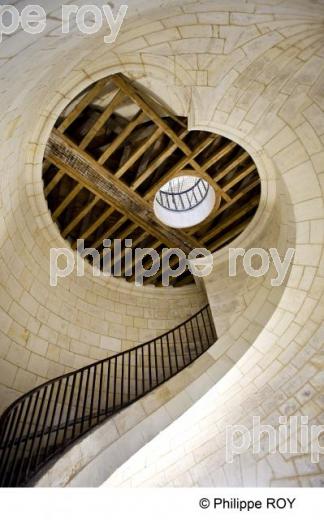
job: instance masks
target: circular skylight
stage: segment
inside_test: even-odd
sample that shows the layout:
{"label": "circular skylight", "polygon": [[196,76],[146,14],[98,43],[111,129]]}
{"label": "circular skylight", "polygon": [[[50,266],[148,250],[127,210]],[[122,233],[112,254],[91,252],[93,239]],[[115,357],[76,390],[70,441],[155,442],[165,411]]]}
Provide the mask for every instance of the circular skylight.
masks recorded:
{"label": "circular skylight", "polygon": [[216,196],[213,187],[209,184],[207,180],[191,175],[182,175],[172,179],[162,186],[155,195],[154,204],[154,210],[156,215],[162,223],[175,228],[185,228],[194,226],[205,220],[211,213],[215,205]]}

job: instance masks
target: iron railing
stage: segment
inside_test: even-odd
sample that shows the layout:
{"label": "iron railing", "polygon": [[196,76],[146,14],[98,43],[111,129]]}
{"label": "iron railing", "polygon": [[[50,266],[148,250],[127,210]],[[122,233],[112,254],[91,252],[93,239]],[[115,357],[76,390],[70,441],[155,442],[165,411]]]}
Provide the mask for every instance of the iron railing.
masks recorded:
{"label": "iron railing", "polygon": [[[200,205],[206,198],[208,194],[210,186],[208,182],[201,178],[200,177],[192,186],[187,189],[182,189],[180,184],[178,187],[174,184],[170,184],[169,190],[163,189],[159,190],[156,195],[156,200],[160,206],[167,210],[172,211],[181,212],[191,210]],[[183,177],[186,179],[189,177]]]}
{"label": "iron railing", "polygon": [[168,332],[152,340],[123,352],[47,382],[39,386],[16,400],[4,413],[0,419],[0,487],[27,486],[36,475],[50,460],[55,458],[80,437],[114,414],[142,397],[178,373],[200,356],[214,343],[217,337],[209,306],[207,305],[195,315]]}

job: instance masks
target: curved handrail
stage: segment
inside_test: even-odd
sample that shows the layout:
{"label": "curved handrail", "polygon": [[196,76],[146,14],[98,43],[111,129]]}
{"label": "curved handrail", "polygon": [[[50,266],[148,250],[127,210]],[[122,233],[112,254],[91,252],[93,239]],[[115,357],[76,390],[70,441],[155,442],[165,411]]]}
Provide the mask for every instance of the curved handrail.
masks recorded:
{"label": "curved handrail", "polygon": [[200,177],[194,185],[187,189],[179,191],[170,191],[162,189],[159,190],[156,195],[156,200],[160,206],[167,210],[172,211],[180,212],[192,210],[201,204],[206,198],[208,194],[210,186],[208,182],[201,178]]}
{"label": "curved handrail", "polygon": [[44,383],[19,398],[8,407],[0,418],[0,486],[25,486],[52,459],[62,452],[75,441],[112,415],[139,399],[178,373],[200,356],[214,343],[217,337],[209,306],[208,305],[176,327],[152,340]]}

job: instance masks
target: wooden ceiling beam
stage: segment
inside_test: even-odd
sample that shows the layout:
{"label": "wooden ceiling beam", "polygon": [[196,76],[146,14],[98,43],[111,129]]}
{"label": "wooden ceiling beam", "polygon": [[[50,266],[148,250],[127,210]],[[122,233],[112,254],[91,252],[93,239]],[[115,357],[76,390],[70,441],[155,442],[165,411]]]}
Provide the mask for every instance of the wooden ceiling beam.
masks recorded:
{"label": "wooden ceiling beam", "polygon": [[[149,164],[145,171],[140,174],[132,183],[131,188],[135,190],[145,181],[146,181],[149,177],[158,167],[162,165],[165,160],[168,159],[177,148],[177,146],[173,143],[166,148],[160,155]],[[182,139],[188,135],[190,131],[186,130],[182,131],[179,137]]]}
{"label": "wooden ceiling beam", "polygon": [[58,170],[54,175],[50,182],[48,184],[44,189],[44,190],[45,197],[49,197],[48,196],[55,187],[61,180],[63,177],[65,172],[61,170]]}
{"label": "wooden ceiling beam", "polygon": [[[155,241],[147,247],[151,248],[149,249],[153,249],[155,250],[162,245],[160,241]],[[140,263],[139,262],[136,266],[135,263],[135,258],[134,256],[132,263],[132,269],[133,271],[135,267],[135,272],[140,267]],[[144,263],[143,266],[146,270],[151,262],[151,258],[147,258]],[[135,274],[134,274],[130,277],[128,277],[128,280],[132,282],[135,281]],[[152,276],[148,279],[154,281],[157,275]],[[153,262],[152,266],[156,264],[157,263]],[[161,260],[161,254],[160,256],[160,262]],[[145,281],[144,279],[144,283],[145,285]]]}
{"label": "wooden ceiling beam", "polygon": [[123,93],[119,90],[115,95],[108,105],[98,118],[94,124],[87,133],[78,146],[83,150],[87,148],[98,132],[101,129],[111,116],[114,111],[122,101],[125,97]]}
{"label": "wooden ceiling beam", "polygon": [[59,205],[55,210],[52,215],[53,220],[56,221],[70,203],[78,194],[83,188],[82,184],[77,184],[69,193]]}
{"label": "wooden ceiling beam", "polygon": [[[118,91],[108,106],[88,132],[81,142],[79,146],[81,149],[85,149],[106,121],[107,121],[122,98],[124,98],[124,94]],[[80,102],[58,128],[58,132],[63,132],[82,112],[101,91],[107,82],[107,80],[97,83],[93,89],[88,94],[87,99],[81,100]],[[45,189],[45,196],[48,196],[64,175],[64,170],[59,169],[49,184]]]}
{"label": "wooden ceiling beam", "polygon": [[113,225],[106,229],[104,233],[97,239],[96,239],[94,243],[92,243],[90,247],[95,248],[99,247],[103,244],[103,240],[108,239],[113,239],[113,235],[121,226],[127,222],[128,218],[127,216],[123,216],[118,220]]}
{"label": "wooden ceiling beam", "polygon": [[234,168],[238,166],[244,161],[249,158],[249,154],[246,152],[244,152],[241,154],[236,158],[232,160],[227,164],[225,168],[224,168],[219,172],[213,178],[218,182],[231,172]]}
{"label": "wooden ceiling beam", "polygon": [[158,127],[149,138],[144,140],[144,142],[140,144],[133,154],[129,158],[117,171],[115,174],[117,178],[121,178],[128,169],[144,154],[146,150],[152,146],[163,133],[163,131]]}
{"label": "wooden ceiling beam", "polygon": [[233,142],[229,142],[231,143],[228,143],[214,154],[207,160],[203,164],[203,170],[207,170],[212,166],[218,161],[220,160],[232,151],[237,145],[237,144]]}
{"label": "wooden ceiling beam", "polygon": [[256,171],[256,167],[254,163],[253,164],[248,166],[237,176],[229,182],[224,186],[224,190],[227,191],[244,179],[249,175],[255,171]]}
{"label": "wooden ceiling beam", "polygon": [[[133,248],[140,244],[142,241],[151,236],[150,234],[145,231],[141,234],[141,235],[134,240],[133,239],[132,246]],[[134,268],[135,262],[135,257],[133,257],[132,262],[132,269]],[[125,248],[122,252],[121,256],[121,260],[125,255]],[[126,266],[125,265],[122,269],[123,274],[125,271]],[[159,243],[158,241],[157,243]]]}
{"label": "wooden ceiling beam", "polygon": [[[162,275],[162,267],[156,274],[150,277],[145,279],[143,283],[144,283],[145,286],[146,284],[156,282]],[[175,256],[170,259],[169,264],[170,268],[172,269],[177,266],[179,262],[178,257]],[[163,255],[160,255],[160,262],[162,262],[162,259]],[[170,283],[172,286],[172,281]]]}
{"label": "wooden ceiling beam", "polygon": [[105,78],[96,82],[94,86],[87,92],[72,110],[65,118],[62,123],[58,126],[58,130],[63,133],[67,130],[67,129],[81,114],[94,100],[101,93],[103,89],[106,85],[109,79]]}
{"label": "wooden ceiling beam", "polygon": [[146,94],[143,90],[140,91],[137,87],[133,85],[134,90],[148,103],[152,105],[155,109],[160,110],[164,113],[171,118],[181,126],[186,129],[187,129],[187,125],[177,116],[173,113],[171,109],[165,105],[162,106],[160,103],[150,96]]}
{"label": "wooden ceiling beam", "polygon": [[215,251],[230,240],[234,239],[237,235],[241,233],[246,227],[248,222],[252,217],[249,219],[247,219],[231,230],[229,231],[220,238],[218,239],[209,246],[213,251]]}
{"label": "wooden ceiling beam", "polygon": [[255,196],[235,212],[227,217],[224,221],[217,225],[217,226],[204,236],[204,245],[210,240],[223,231],[239,219],[245,216],[246,214],[257,206],[259,202],[259,195],[255,195]]}
{"label": "wooden ceiling beam", "polygon": [[[121,251],[120,252],[118,256],[114,256],[116,255],[114,253],[113,261],[113,266],[114,270],[117,263],[122,261],[122,260],[125,255],[126,249],[125,251],[125,246],[122,245]],[[119,240],[124,240],[127,236],[138,228],[137,224],[133,224],[129,227],[129,231],[124,230],[118,237]],[[103,258],[105,257],[107,253],[103,250],[101,254]],[[114,244],[113,242],[111,247],[110,249],[112,253],[113,252],[114,252]]]}
{"label": "wooden ceiling beam", "polygon": [[77,214],[67,226],[63,229],[61,233],[64,239],[68,236],[68,235],[76,226],[91,210],[97,203],[100,199],[99,198],[95,196],[92,200],[92,201],[87,204],[84,209]]}
{"label": "wooden ceiling beam", "polygon": [[53,130],[46,147],[46,157],[53,162],[57,166],[65,170],[69,175],[110,205],[112,205],[119,211],[135,222],[161,241],[171,247],[178,247],[187,253],[200,245],[195,239],[182,231],[169,228],[160,223],[149,203],[141,198],[138,194],[134,192],[105,168],[98,164],[92,157],[77,146],[69,139],[55,130]]}
{"label": "wooden ceiling beam", "polygon": [[[99,227],[107,219],[116,211],[114,207],[108,207],[108,209],[103,212],[100,217],[85,230],[82,232],[80,237],[78,238],[85,240],[95,232]],[[72,249],[76,249],[77,246],[76,241],[72,244]]]}
{"label": "wooden ceiling beam", "polygon": [[103,165],[109,158],[127,138],[131,133],[139,124],[143,122],[146,117],[146,115],[140,110],[136,115],[127,125],[124,129],[114,140],[107,148],[102,154],[98,160],[99,165]]}
{"label": "wooden ceiling beam", "polygon": [[[191,153],[190,156],[183,157],[180,161],[178,161],[174,167],[167,171],[165,175],[163,175],[161,179],[155,183],[153,187],[145,194],[145,199],[150,199],[157,191],[160,188],[179,173],[183,170],[188,163],[190,163],[191,159],[194,158],[210,145],[214,138],[209,136],[200,143],[198,145]],[[207,181],[210,180],[210,176],[208,174],[202,175]]]}
{"label": "wooden ceiling beam", "polygon": [[192,234],[200,240],[204,238],[206,231],[212,226],[214,226],[215,219],[223,212],[228,209],[235,204],[248,193],[255,188],[260,184],[260,179],[258,178],[251,183],[246,186],[237,194],[232,198],[231,202],[222,205],[217,211],[214,216],[213,221],[207,224],[200,228],[199,233],[197,233],[195,229]]}
{"label": "wooden ceiling beam", "polygon": [[[166,122],[142,97],[126,79],[123,75],[117,74],[111,77],[115,84],[139,106],[164,132],[177,146],[185,155],[189,156],[193,152],[189,147]],[[201,175],[208,174],[193,158],[189,162],[196,171]],[[226,192],[219,186],[215,182],[215,187],[220,195],[227,201],[231,200]]]}

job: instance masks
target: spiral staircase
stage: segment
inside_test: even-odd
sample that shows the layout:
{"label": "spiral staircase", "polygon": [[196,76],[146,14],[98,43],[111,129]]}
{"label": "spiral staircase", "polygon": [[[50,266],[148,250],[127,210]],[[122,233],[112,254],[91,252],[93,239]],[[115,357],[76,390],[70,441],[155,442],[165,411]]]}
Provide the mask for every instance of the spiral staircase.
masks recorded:
{"label": "spiral staircase", "polygon": [[216,341],[217,337],[209,305],[170,331],[150,341],[47,382],[41,385],[17,399],[4,413],[0,419],[0,487],[11,487],[30,486],[41,469],[58,458],[67,448],[98,425],[164,383],[192,363],[200,356]]}

